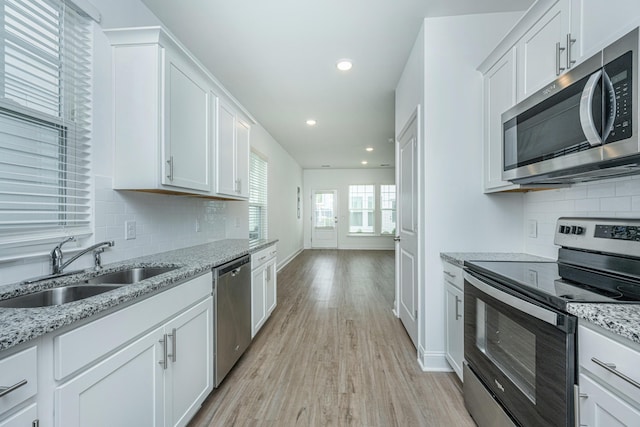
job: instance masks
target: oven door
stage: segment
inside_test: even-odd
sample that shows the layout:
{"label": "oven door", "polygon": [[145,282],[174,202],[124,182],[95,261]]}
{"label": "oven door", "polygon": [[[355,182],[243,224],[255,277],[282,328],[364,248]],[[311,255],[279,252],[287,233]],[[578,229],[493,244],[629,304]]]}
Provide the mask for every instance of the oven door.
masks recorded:
{"label": "oven door", "polygon": [[[574,421],[574,386],[576,382],[575,355],[575,338],[576,324],[575,317],[540,306],[518,295],[514,291],[487,278],[480,279],[466,271],[464,289],[464,348],[465,358],[471,369],[505,410],[522,426],[571,426]],[[474,397],[465,395],[465,400]]]}

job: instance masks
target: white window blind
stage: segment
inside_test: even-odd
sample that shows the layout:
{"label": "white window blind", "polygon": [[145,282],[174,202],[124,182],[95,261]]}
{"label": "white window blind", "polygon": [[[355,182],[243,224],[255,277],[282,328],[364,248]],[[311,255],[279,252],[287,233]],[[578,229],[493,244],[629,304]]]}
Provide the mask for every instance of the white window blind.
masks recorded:
{"label": "white window blind", "polygon": [[252,241],[267,239],[268,235],[267,224],[267,207],[268,161],[252,150],[250,157],[249,186],[249,239]]}
{"label": "white window blind", "polygon": [[91,76],[91,35],[89,19],[59,0],[4,0],[0,10],[0,26],[3,30],[0,40],[0,259],[23,254],[38,252],[63,236],[81,236],[90,234],[90,171],[89,167]]}

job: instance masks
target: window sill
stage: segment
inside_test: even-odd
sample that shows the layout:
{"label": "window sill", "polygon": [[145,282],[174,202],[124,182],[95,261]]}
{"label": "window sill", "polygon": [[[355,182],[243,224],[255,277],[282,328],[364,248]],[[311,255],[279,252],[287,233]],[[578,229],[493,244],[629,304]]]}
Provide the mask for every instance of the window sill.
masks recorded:
{"label": "window sill", "polygon": [[347,237],[387,237],[391,238],[396,237],[392,234],[388,234],[372,233],[347,233]]}

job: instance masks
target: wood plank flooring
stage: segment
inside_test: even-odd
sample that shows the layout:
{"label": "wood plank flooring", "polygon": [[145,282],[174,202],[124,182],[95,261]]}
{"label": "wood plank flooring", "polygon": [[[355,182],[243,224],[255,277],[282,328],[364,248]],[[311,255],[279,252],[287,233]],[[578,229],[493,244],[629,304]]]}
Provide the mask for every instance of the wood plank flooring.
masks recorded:
{"label": "wood plank flooring", "polygon": [[214,390],[191,423],[191,427],[220,426],[475,426],[465,409],[457,376],[447,373],[424,373],[419,368],[415,349],[399,320],[392,313],[394,294],[394,251],[361,251],[305,250],[278,274],[278,306],[246,352],[218,389]]}

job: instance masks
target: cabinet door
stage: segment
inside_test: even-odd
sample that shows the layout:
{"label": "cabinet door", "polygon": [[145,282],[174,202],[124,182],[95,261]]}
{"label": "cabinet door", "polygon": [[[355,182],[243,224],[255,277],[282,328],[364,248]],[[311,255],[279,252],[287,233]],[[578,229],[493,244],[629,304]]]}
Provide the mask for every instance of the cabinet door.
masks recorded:
{"label": "cabinet door", "polygon": [[502,124],[501,115],[516,103],[516,77],[515,73],[516,49],[510,51],[491,68],[484,77],[484,188],[484,192],[500,191],[519,187],[507,181],[502,180],[503,157],[502,136]]}
{"label": "cabinet door", "polygon": [[213,388],[213,362],[212,358],[213,346],[213,321],[212,317],[213,307],[213,301],[211,296],[171,321],[165,327],[165,332],[168,336],[168,365],[165,371],[165,418],[168,426],[184,426],[195,414],[206,397]]}
{"label": "cabinet door", "polygon": [[464,357],[463,330],[463,309],[464,305],[463,300],[463,292],[455,286],[445,282],[446,300],[446,357],[456,373],[462,381],[462,362]]}
{"label": "cabinet door", "polygon": [[570,29],[570,0],[559,0],[523,37],[517,45],[518,53],[518,102],[532,94],[554,80],[558,75],[558,67],[566,69],[566,58],[562,50],[558,56],[556,48],[557,42],[562,47],[566,47],[566,35]]}
{"label": "cabinet door", "polygon": [[244,198],[249,198],[249,162],[250,140],[250,129],[249,125],[239,120],[236,123],[236,176],[237,196]]}
{"label": "cabinet door", "polygon": [[35,425],[34,421],[35,422],[38,418],[37,405],[33,404],[11,416],[4,419],[0,419],[0,427],[31,427]]}
{"label": "cabinet door", "polygon": [[637,25],[637,20],[640,13],[640,3],[636,0],[611,0],[605,1],[583,0],[572,0],[571,23],[571,35],[576,40],[571,49],[571,58],[578,62],[585,59],[626,33],[631,30]]}
{"label": "cabinet door", "polygon": [[165,132],[164,166],[163,184],[198,190],[210,191],[210,164],[211,160],[210,151],[211,138],[210,107],[210,93],[205,79],[195,70],[178,57],[172,57],[170,51],[167,51],[166,77]]}
{"label": "cabinet door", "polygon": [[276,259],[274,258],[265,265],[266,281],[266,295],[265,299],[266,307],[266,316],[270,315],[275,308],[277,304],[277,282]]}
{"label": "cabinet door", "polygon": [[638,426],[640,423],[640,410],[632,406],[584,374],[580,374],[579,378],[580,394],[580,425],[592,427],[625,427]]}
{"label": "cabinet door", "polygon": [[163,369],[159,363],[161,355],[161,347],[158,340],[162,338],[163,328],[158,328],[114,354],[55,390],[55,425],[59,427],[74,427],[146,426],[150,427],[164,425],[163,412]]}
{"label": "cabinet door", "polygon": [[265,266],[262,266],[252,272],[252,291],[251,296],[252,318],[252,339],[260,329],[266,319],[265,301],[266,277],[266,271]]}
{"label": "cabinet door", "polygon": [[217,121],[216,156],[216,192],[220,194],[235,196],[237,195],[236,191],[235,148],[235,114],[232,109],[223,102],[219,100],[218,107]]}

